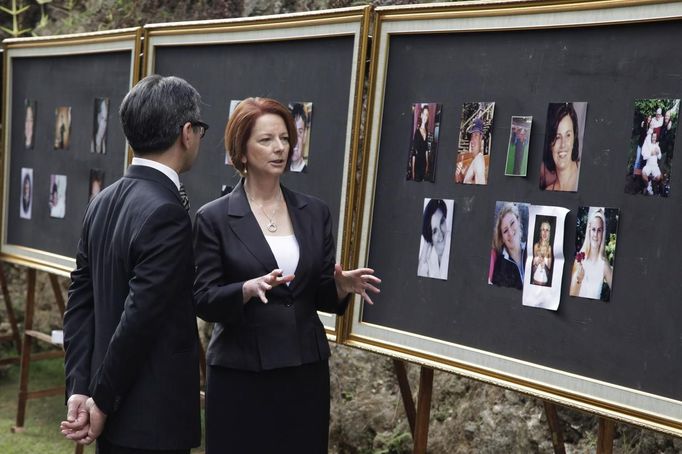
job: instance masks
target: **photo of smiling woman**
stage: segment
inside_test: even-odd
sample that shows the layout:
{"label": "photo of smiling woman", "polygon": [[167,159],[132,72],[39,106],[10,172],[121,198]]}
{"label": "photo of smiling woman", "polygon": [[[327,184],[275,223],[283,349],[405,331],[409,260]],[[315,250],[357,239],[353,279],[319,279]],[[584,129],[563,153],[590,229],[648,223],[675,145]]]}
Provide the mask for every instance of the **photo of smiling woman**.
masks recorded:
{"label": "photo of smiling woman", "polygon": [[489,284],[498,286],[522,289],[525,271],[526,252],[525,233],[528,227],[528,204],[498,201],[495,210],[495,221],[492,240],[491,259],[489,273]]}
{"label": "photo of smiling woman", "polygon": [[450,235],[454,211],[454,200],[432,199],[425,198],[422,222],[422,230],[420,244],[419,259],[417,276],[447,280],[449,259],[450,241]]}
{"label": "photo of smiling woman", "polygon": [[619,210],[615,208],[593,207],[579,207],[577,214],[576,237],[576,247],[577,251],[572,270],[570,295],[579,297],[609,301],[612,287],[612,283],[619,215]]}
{"label": "photo of smiling woman", "polygon": [[548,108],[547,127],[543,152],[543,159],[540,171],[540,190],[557,191],[576,192],[578,188],[583,139],[587,106],[587,102],[569,102],[567,103],[550,103]]}

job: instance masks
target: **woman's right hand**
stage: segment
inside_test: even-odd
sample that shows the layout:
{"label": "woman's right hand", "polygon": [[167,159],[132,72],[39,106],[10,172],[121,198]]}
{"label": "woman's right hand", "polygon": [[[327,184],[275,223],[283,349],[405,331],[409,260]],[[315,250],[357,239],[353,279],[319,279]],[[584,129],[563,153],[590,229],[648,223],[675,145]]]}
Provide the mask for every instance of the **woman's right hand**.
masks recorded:
{"label": "woman's right hand", "polygon": [[244,303],[248,302],[251,298],[258,297],[264,303],[268,303],[266,292],[277,286],[291,282],[296,277],[292,274],[285,276],[282,275],[282,269],[275,269],[268,274],[246,281],[243,285],[242,290]]}

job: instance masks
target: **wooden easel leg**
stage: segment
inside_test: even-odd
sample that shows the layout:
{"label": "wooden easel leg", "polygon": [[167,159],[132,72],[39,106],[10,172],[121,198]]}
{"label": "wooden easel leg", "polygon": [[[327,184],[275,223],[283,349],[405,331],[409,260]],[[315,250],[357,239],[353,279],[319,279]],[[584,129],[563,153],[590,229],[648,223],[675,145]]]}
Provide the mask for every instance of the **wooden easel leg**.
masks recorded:
{"label": "wooden easel leg", "polygon": [[613,450],[613,443],[615,432],[615,425],[613,421],[609,419],[605,418],[599,418],[598,427],[597,454],[612,454]]}
{"label": "wooden easel leg", "polygon": [[414,439],[414,445],[413,454],[426,454],[429,424],[434,370],[422,365],[420,373],[420,381],[418,397]]}
{"label": "wooden easel leg", "polygon": [[29,268],[27,271],[27,292],[23,342],[21,355],[20,370],[20,376],[17,411],[16,424],[12,429],[13,433],[23,431],[28,393],[28,383],[31,354],[32,338],[25,332],[32,329],[35,304],[35,293],[36,271]]}
{"label": "wooden easel leg", "polygon": [[12,335],[17,353],[21,354],[21,339],[15,314],[11,301],[3,265],[0,262],[0,288],[1,288],[6,307],[7,316],[10,324],[11,325]]}
{"label": "wooden easel leg", "polygon": [[543,402],[548,423],[550,430],[552,442],[555,454],[565,454],[565,449],[562,429],[558,417],[556,406],[552,403],[545,401]]}
{"label": "wooden easel leg", "polygon": [[415,434],[416,409],[407,375],[406,366],[405,362],[397,359],[393,359],[394,370],[395,370],[402,399],[408,421],[413,438]]}
{"label": "wooden easel leg", "polygon": [[48,274],[58,307],[60,311],[62,318],[63,318],[65,310],[65,303],[62,291],[63,291],[62,287],[60,286],[59,281],[56,275],[52,274]]}

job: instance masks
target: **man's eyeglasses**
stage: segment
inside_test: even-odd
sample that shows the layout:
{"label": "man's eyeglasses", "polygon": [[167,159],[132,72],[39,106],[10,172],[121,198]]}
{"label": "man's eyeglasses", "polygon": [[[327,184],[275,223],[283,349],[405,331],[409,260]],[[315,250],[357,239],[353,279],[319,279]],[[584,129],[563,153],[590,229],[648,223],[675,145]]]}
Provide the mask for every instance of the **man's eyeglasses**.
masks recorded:
{"label": "man's eyeglasses", "polygon": [[200,137],[202,138],[204,137],[206,132],[209,128],[209,124],[199,121],[189,121],[193,128],[197,128],[196,127],[200,128]]}

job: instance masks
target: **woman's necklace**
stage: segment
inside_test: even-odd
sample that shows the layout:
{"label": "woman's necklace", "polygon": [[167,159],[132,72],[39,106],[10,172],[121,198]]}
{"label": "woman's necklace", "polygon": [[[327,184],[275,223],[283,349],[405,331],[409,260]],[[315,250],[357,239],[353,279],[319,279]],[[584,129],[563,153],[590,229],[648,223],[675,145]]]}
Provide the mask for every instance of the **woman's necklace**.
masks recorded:
{"label": "woman's necklace", "polygon": [[267,219],[268,221],[266,228],[269,232],[274,233],[277,231],[278,227],[275,221],[279,208],[280,202],[282,194],[280,190],[276,202],[276,207],[269,216],[265,209],[263,204],[256,204],[254,200],[246,192],[247,197],[252,204],[259,207],[260,210]]}

